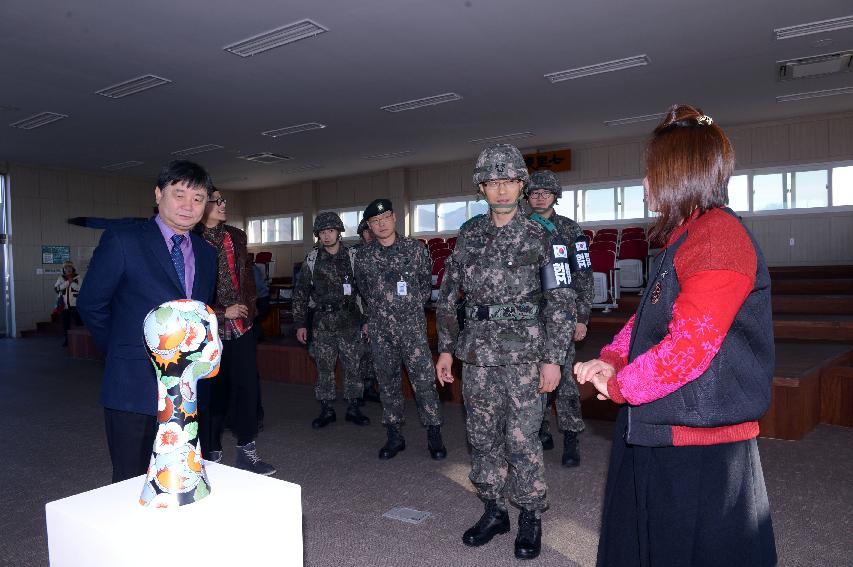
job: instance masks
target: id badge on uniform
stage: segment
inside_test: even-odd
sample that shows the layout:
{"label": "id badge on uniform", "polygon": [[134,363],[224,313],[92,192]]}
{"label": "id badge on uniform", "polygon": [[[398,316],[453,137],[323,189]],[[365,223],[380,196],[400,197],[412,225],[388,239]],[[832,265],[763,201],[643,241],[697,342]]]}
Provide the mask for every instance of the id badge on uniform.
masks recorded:
{"label": "id badge on uniform", "polygon": [[407,294],[407,285],[405,281],[401,279],[401,280],[397,282],[397,295],[402,296],[406,296]]}
{"label": "id badge on uniform", "polygon": [[352,295],[352,287],[350,283],[344,283],[343,286],[343,294],[344,296],[348,296]]}

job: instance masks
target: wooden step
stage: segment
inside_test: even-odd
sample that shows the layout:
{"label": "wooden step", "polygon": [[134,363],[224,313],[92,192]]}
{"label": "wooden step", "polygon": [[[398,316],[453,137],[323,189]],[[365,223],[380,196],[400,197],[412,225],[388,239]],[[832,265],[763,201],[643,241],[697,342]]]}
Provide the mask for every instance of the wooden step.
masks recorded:
{"label": "wooden step", "polygon": [[771,290],[773,294],[853,294],[853,278],[803,278],[801,279],[773,279],[771,285]]}
{"label": "wooden step", "polygon": [[845,295],[814,295],[782,294],[773,294],[772,299],[773,313],[835,314],[853,314],[853,294]]}
{"label": "wooden step", "polygon": [[778,339],[786,339],[804,341],[853,342],[853,318],[848,315],[826,316],[797,314],[793,315],[774,315],[774,336]]}
{"label": "wooden step", "polygon": [[816,278],[853,278],[853,266],[847,265],[841,265],[837,266],[799,266],[769,267],[768,269],[772,279],[780,279],[803,278],[809,279]]}

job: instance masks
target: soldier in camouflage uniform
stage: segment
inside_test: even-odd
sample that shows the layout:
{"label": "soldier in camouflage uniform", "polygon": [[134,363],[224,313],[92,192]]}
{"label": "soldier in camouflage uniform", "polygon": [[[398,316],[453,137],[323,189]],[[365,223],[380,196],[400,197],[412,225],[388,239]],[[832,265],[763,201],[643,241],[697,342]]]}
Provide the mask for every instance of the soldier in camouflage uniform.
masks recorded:
{"label": "soldier in camouflage uniform", "polygon": [[[580,465],[580,459],[577,435],[585,429],[581,413],[581,406],[578,388],[572,372],[575,354],[574,341],[583,340],[586,336],[594,290],[591,266],[584,261],[582,266],[574,265],[571,274],[571,287],[574,291],[577,316],[576,325],[572,332],[574,340],[569,343],[566,359],[562,367],[562,374],[560,384],[555,392],[555,397],[559,430],[564,433],[563,445],[562,466],[573,467]],[[557,233],[569,244],[586,250],[586,241],[578,224],[571,219],[556,213],[553,208],[562,192],[562,188],[555,174],[548,170],[540,170],[532,173],[525,195],[534,215],[544,218],[552,223]],[[539,436],[545,450],[553,449],[554,443],[549,428],[549,408],[546,404]]]}
{"label": "soldier in camouflage uniform", "polygon": [[405,441],[400,431],[403,420],[403,398],[401,384],[401,363],[405,364],[422,424],[428,428],[428,448],[432,459],[444,459],[446,454],[441,435],[441,409],[435,382],[431,352],[427,341],[425,307],[431,293],[431,263],[427,249],[421,242],[398,234],[395,229],[396,217],[389,199],[376,199],[365,209],[363,217],[367,220],[376,240],[360,249],[356,259],[356,281],[364,299],[368,334],[379,384],[383,411],[383,422],[387,430],[387,441],[378,454],[380,459],[390,459],[405,448]]}
{"label": "soldier in camouflage uniform", "polygon": [[[461,227],[456,246],[446,265],[437,311],[440,355],[435,369],[440,383],[454,382],[451,370],[453,355],[463,361],[462,379],[472,466],[469,476],[486,508],[481,518],[462,538],[465,545],[480,546],[510,529],[506,497],[521,508],[515,556],[526,560],[538,556],[541,548],[541,512],[547,508],[542,447],[537,435],[542,418],[542,394],[557,387],[575,319],[573,291],[565,285],[543,286],[548,270],[556,273],[547,231],[522,213],[518,207],[528,175],[522,155],[513,145],[501,144],[484,149],[477,160],[473,181],[490,206],[490,214],[474,217]],[[464,296],[465,325],[461,330],[457,315],[458,302]]]}
{"label": "soldier in camouflage uniform", "polygon": [[[359,372],[360,378],[363,384],[363,400],[375,402],[380,402],[378,381],[376,375],[371,350],[366,335],[362,334],[363,345],[362,354],[359,365]],[[373,234],[369,227],[366,219],[362,219],[357,228],[357,233],[360,239],[352,248],[357,250],[371,243],[374,239]]]}
{"label": "soldier in camouflage uniform", "polygon": [[369,425],[369,419],[361,413],[358,404],[362,394],[362,384],[358,371],[362,348],[361,336],[362,314],[357,302],[357,289],[353,272],[353,253],[339,239],[345,227],[336,212],[319,213],[314,222],[313,233],[319,239],[318,246],[308,254],[298,275],[293,294],[293,313],[297,339],[304,344],[308,341],[309,308],[313,314],[311,318],[312,334],[309,351],[317,366],[317,378],[314,395],[321,405],[320,415],[312,422],[312,428],[321,428],[335,421],[336,415],[332,404],[336,398],[335,379],[335,363],[340,356],[344,369],[344,396],[348,403],[345,419],[357,425]]}

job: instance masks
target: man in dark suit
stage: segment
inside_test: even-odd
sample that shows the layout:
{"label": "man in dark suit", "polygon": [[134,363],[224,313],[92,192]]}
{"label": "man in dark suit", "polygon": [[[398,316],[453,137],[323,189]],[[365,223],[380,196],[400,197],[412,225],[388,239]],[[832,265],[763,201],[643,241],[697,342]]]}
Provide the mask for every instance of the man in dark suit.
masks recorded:
{"label": "man in dark suit", "polygon": [[101,391],[101,402],[104,407],[106,435],[113,467],[113,483],[146,473],[156,431],[157,391],[156,377],[143,340],[143,320],[149,311],[164,302],[184,298],[210,303],[214,294],[217,266],[215,250],[191,230],[202,217],[213,185],[207,171],[190,161],[178,160],[170,163],[161,170],[153,193],[160,213],[144,223],[113,227],[105,231],[94,253],[78,299],[78,310],[98,347],[107,355]]}

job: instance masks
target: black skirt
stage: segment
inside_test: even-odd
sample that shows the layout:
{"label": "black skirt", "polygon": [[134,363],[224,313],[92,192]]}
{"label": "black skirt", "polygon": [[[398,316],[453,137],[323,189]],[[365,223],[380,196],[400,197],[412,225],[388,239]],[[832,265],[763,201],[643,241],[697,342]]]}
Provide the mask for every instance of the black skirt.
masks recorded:
{"label": "black skirt", "polygon": [[706,566],[741,566],[756,567],[777,565],[777,558],[769,506],[756,440],[708,446],[666,447],[646,447],[627,444],[624,439],[627,422],[627,408],[623,406],[617,419],[606,488],[597,563],[599,567],[630,566],[657,567]]}

